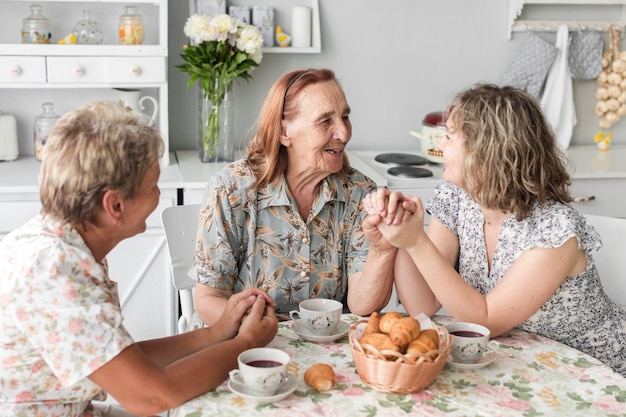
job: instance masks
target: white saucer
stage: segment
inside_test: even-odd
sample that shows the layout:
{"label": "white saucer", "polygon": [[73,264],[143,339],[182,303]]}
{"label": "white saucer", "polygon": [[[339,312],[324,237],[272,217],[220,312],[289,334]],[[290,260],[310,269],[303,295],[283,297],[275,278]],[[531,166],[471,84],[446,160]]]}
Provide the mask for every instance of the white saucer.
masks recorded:
{"label": "white saucer", "polygon": [[292,325],[291,328],[298,336],[304,340],[317,343],[327,343],[332,342],[340,338],[345,336],[348,332],[350,328],[350,324],[346,322],[341,321],[336,330],[335,334],[331,335],[324,336],[312,334],[300,320],[295,320]]}
{"label": "white saucer", "polygon": [[447,365],[451,367],[456,369],[467,370],[473,370],[482,368],[487,366],[491,364],[496,359],[497,345],[496,343],[489,343],[488,349],[478,360],[476,363],[456,363],[451,355],[447,358]]}
{"label": "white saucer", "polygon": [[282,400],[294,392],[297,387],[297,380],[293,375],[289,375],[286,381],[282,384],[277,393],[267,396],[260,395],[250,392],[243,382],[239,382],[231,379],[229,379],[228,386],[231,392],[247,399],[261,404],[272,403]]}

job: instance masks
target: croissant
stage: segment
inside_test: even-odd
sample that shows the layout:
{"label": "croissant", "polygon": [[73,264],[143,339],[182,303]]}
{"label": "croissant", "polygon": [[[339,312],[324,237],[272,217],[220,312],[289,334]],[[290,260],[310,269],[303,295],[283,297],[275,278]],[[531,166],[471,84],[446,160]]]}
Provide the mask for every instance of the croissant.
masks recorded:
{"label": "croissant", "polygon": [[377,312],[373,312],[370,317],[367,323],[367,325],[364,331],[364,334],[373,333],[378,333],[380,332],[379,327],[379,325],[381,317],[379,313]]}
{"label": "croissant", "polygon": [[392,324],[389,335],[393,343],[399,346],[407,345],[408,344],[419,336],[421,330],[419,322],[414,317],[403,317],[398,319]]}
{"label": "croissant", "polygon": [[[397,352],[401,351],[400,347],[392,342],[388,334],[380,333],[369,333],[363,335],[359,341],[362,346],[364,350],[373,353],[366,345],[370,345],[378,350],[379,352],[383,350],[392,350]],[[389,359],[393,359],[393,356],[388,355],[384,356]]]}
{"label": "croissant", "polygon": [[[422,355],[432,351],[438,350],[439,346],[438,340],[438,336],[437,332],[433,329],[427,329],[420,333],[420,336],[414,340],[410,342],[407,348],[406,353],[416,353]],[[436,341],[431,333],[427,330],[431,330],[435,333]],[[416,361],[419,356],[409,358],[413,361]]]}
{"label": "croissant", "polygon": [[335,384],[335,374],[334,370],[330,365],[322,363],[316,363],[307,369],[304,375],[304,379],[305,383],[311,386],[320,392],[329,390],[333,388]]}
{"label": "croissant", "polygon": [[387,334],[389,334],[391,327],[395,321],[403,317],[401,313],[397,312],[387,312],[381,316],[379,326],[380,332]]}

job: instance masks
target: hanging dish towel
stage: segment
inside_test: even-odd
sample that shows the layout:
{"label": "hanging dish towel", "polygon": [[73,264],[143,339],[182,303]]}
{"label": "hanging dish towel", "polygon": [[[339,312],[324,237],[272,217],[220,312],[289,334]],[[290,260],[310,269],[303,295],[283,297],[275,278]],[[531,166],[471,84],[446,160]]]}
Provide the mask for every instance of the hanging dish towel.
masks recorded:
{"label": "hanging dish towel", "polygon": [[538,100],[545,83],[547,75],[557,55],[557,50],[554,45],[550,44],[539,37],[531,30],[528,34],[522,46],[515,54],[512,60],[509,64],[502,79],[502,85],[508,85],[526,91]]}
{"label": "hanging dish towel", "polygon": [[568,27],[565,25],[560,25],[557,32],[555,45],[558,50],[555,60],[548,74],[544,91],[541,100],[541,106],[552,126],[555,132],[559,146],[564,150],[568,148],[571,140],[573,129],[577,122],[573,94],[573,89],[571,76],[569,72],[567,55],[568,51]]}

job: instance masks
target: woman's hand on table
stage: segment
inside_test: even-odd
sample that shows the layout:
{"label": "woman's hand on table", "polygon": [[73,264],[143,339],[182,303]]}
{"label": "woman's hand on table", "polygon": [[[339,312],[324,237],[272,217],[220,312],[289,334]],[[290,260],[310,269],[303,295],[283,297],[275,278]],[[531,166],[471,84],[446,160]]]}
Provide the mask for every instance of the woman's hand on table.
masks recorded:
{"label": "woman's hand on table", "polygon": [[[268,294],[262,290],[257,288],[249,288],[230,297],[220,318],[212,327],[219,331],[222,340],[230,339],[240,334],[246,325],[245,322],[250,316],[252,320],[263,321],[267,315],[267,321],[271,323],[272,319],[276,319],[274,308],[275,304]],[[271,314],[266,312],[267,309],[271,310]]]}
{"label": "woman's hand on table", "polygon": [[265,346],[274,339],[278,331],[278,319],[275,313],[275,303],[266,295],[257,295],[255,300],[252,305],[247,314],[244,315],[237,337],[243,337],[248,339],[253,346]]}

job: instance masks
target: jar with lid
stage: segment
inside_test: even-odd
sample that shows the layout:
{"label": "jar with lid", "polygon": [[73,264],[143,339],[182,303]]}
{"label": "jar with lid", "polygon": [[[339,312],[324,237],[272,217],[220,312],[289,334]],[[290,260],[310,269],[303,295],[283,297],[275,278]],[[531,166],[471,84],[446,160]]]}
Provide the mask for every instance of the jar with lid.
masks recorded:
{"label": "jar with lid", "polygon": [[54,104],[50,102],[46,102],[42,104],[43,113],[35,117],[34,126],[34,146],[36,159],[41,160],[42,158],[43,148],[47,140],[49,134],[52,128],[58,120],[61,117],[54,112]]}
{"label": "jar with lid", "polygon": [[142,16],[138,14],[137,7],[135,6],[125,6],[125,13],[120,16],[119,31],[119,43],[123,45],[140,45],[143,43],[144,27]]}
{"label": "jar with lid", "polygon": [[103,41],[103,33],[97,21],[93,20],[91,17],[91,10],[87,9],[82,11],[83,15],[83,19],[77,22],[73,27],[73,32],[76,36],[76,40],[78,44],[101,44]]}
{"label": "jar with lid", "polygon": [[52,36],[51,33],[51,27],[50,20],[45,17],[42,13],[43,7],[39,4],[32,4],[30,7],[31,15],[23,19],[21,34],[22,44],[50,44]]}

